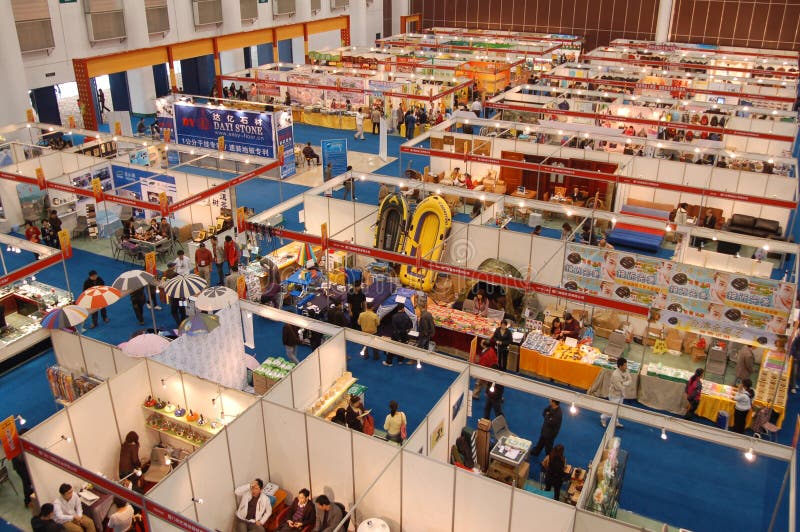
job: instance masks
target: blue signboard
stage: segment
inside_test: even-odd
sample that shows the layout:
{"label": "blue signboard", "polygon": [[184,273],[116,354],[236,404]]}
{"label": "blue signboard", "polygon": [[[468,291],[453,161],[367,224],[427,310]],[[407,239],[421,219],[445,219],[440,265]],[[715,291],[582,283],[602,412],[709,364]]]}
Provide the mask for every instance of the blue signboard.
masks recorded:
{"label": "blue signboard", "polygon": [[275,152],[273,138],[272,114],[234,110],[229,110],[200,106],[175,104],[176,140],[178,144],[209,149],[218,149],[218,137],[224,137],[226,151],[275,159]]}
{"label": "blue signboard", "polygon": [[348,164],[347,159],[347,143],[346,139],[329,139],[321,141],[322,160],[323,168],[327,168],[328,163],[332,163],[332,177],[335,177],[346,172]]}
{"label": "blue signboard", "polygon": [[[116,194],[125,197],[157,203],[158,199],[158,192],[163,191],[173,200],[175,195],[175,178],[171,176],[134,168],[112,164],[111,169],[113,184]],[[145,217],[146,213],[136,207],[133,211],[134,217],[141,218]]]}

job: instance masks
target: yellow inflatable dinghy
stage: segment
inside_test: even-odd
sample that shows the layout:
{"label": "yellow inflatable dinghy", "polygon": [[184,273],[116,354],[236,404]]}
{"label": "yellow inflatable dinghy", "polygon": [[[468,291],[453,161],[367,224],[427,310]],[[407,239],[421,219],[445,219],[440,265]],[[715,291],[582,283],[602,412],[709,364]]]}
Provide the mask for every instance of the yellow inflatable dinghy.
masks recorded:
{"label": "yellow inflatable dinghy", "polygon": [[[438,261],[443,254],[445,242],[452,224],[452,218],[449,206],[440,195],[432,195],[422,201],[417,207],[412,218],[405,241],[404,252],[407,256],[414,257],[420,256],[424,259]],[[407,265],[402,265],[399,276],[402,284],[418,290],[429,291],[433,289],[436,276],[436,272],[425,268],[418,268]]]}

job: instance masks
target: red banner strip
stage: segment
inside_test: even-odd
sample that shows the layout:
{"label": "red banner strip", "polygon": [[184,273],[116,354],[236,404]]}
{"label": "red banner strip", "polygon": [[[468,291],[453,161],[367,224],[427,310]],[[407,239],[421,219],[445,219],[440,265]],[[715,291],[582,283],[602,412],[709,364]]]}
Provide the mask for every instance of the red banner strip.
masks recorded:
{"label": "red banner strip", "polygon": [[20,268],[0,277],[0,287],[2,287],[32,275],[57,263],[62,260],[62,253],[57,253],[55,254]]}
{"label": "red banner strip", "polygon": [[[559,287],[555,287],[522,279],[464,268],[425,259],[420,259],[421,268],[429,269],[442,273],[486,281],[490,283],[562,298],[583,304],[597,305],[636,315],[647,316],[649,311],[647,307],[604,298],[598,296],[570,291]],[[327,244],[329,249],[364,255],[387,262],[393,262],[418,267],[418,258],[392,252],[340,241],[328,239]],[[321,245],[322,241],[321,237],[275,227],[271,229],[276,236],[314,245]],[[248,224],[248,230],[255,230],[254,224]]]}

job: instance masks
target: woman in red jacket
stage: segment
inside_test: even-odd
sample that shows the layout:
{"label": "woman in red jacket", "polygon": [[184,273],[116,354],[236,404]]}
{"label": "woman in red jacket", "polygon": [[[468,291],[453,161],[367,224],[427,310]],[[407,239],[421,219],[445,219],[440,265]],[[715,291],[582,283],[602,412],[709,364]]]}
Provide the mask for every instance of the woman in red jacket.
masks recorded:
{"label": "woman in red jacket", "polygon": [[239,249],[237,244],[230,235],[225,237],[224,249],[225,257],[229,267],[229,272],[233,267],[238,265]]}

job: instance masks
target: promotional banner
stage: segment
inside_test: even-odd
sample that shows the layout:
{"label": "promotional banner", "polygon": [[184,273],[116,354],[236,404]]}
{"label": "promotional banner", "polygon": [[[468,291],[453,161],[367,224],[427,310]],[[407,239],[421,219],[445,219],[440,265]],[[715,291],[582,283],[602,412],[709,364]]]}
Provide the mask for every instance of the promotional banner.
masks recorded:
{"label": "promotional banner", "polygon": [[[171,176],[119,165],[112,165],[111,170],[113,178],[113,184],[117,194],[121,196],[154,203],[154,211],[164,212],[166,206],[177,201],[177,188],[175,182],[175,178]],[[134,217],[143,218],[148,214],[142,210],[134,208],[133,213]],[[162,204],[161,193],[165,194],[166,205]]]}
{"label": "promotional banner", "polygon": [[272,113],[221,109],[185,104],[177,104],[174,106],[177,143],[189,146],[211,149],[217,149],[219,136],[224,137],[224,149],[229,152],[246,154],[274,159],[275,155],[273,139]]}
{"label": "promotional banner", "polygon": [[70,233],[67,229],[63,229],[57,233],[61,250],[63,254],[63,258],[67,259],[72,257],[72,249],[70,237]]}
{"label": "promotional banner", "polygon": [[145,271],[156,277],[158,276],[157,269],[157,257],[155,251],[152,251],[145,254],[144,259],[144,265]]}
{"label": "promotional banner", "polygon": [[37,184],[40,190],[44,190],[46,187],[46,180],[44,172],[42,168],[41,167],[37,167],[35,171],[36,176],[37,180]]}
{"label": "promotional banner", "polygon": [[321,141],[322,161],[323,169],[327,167],[328,163],[332,163],[332,178],[347,172],[348,163],[347,154],[347,143],[346,139],[329,139]]}
{"label": "promotional banner", "polygon": [[714,270],[698,266],[678,263],[672,261],[571,243],[567,245],[567,251],[563,277],[563,287],[567,289],[630,302],[651,307],[651,319],[672,327],[754,345],[780,348],[785,347],[786,340],[784,336],[788,321],[788,314],[794,300],[795,286],[790,283]]}
{"label": "promotional banner", "polygon": [[296,174],[296,164],[294,150],[293,129],[293,125],[291,112],[282,111],[275,113],[274,117],[276,126],[277,144],[278,148],[283,150],[283,158],[281,162],[280,174],[281,180]]}
{"label": "promotional banner", "polygon": [[12,415],[0,422],[0,436],[5,454],[6,459],[10,460],[20,454],[22,450],[20,444],[14,416]]}

